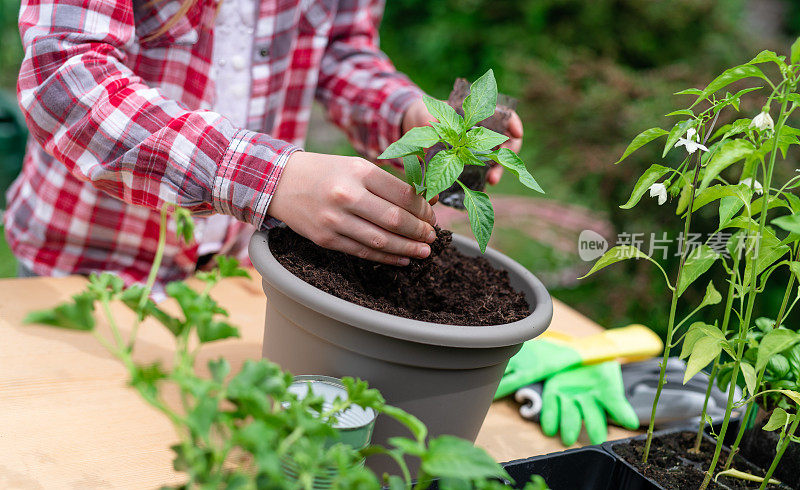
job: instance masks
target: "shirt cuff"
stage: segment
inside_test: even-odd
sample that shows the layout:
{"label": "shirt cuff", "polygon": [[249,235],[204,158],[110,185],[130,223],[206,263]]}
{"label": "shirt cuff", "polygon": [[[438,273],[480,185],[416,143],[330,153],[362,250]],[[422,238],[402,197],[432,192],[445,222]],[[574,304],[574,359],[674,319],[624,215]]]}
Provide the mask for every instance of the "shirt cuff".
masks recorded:
{"label": "shirt cuff", "polygon": [[213,186],[212,202],[215,212],[230,215],[241,221],[251,224],[261,230],[265,224],[266,211],[274,193],[283,170],[290,155],[300,148],[290,143],[275,139],[265,134],[242,129],[236,132],[230,142],[218,167]]}
{"label": "shirt cuff", "polygon": [[[380,106],[379,113],[378,144],[382,152],[402,136],[402,122],[407,110],[412,103],[423,96],[424,92],[414,85],[410,84],[401,86],[391,91]],[[403,166],[400,159],[390,160],[393,164]]]}

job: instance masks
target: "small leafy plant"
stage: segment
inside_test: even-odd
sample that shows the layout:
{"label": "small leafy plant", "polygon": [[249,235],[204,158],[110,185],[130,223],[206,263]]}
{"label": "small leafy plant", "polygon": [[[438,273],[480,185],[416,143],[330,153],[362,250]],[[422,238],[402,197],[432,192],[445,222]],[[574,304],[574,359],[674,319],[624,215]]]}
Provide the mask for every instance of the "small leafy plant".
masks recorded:
{"label": "small leafy plant", "polygon": [[[728,388],[727,406],[714,454],[700,489],[705,489],[715,474],[733,409],[736,384],[742,384],[749,395],[746,421],[753,412],[757,394],[766,399],[778,393],[793,400],[790,389],[776,391],[768,386],[787,387],[792,373],[788,361],[800,339],[800,335],[783,324],[800,297],[795,281],[800,278],[800,199],[795,193],[800,184],[800,175],[795,174],[784,183],[776,183],[776,170],[791,148],[800,144],[800,131],[787,123],[800,102],[797,87],[800,80],[800,39],[792,45],[789,58],[764,50],[749,62],[726,70],[702,90],[693,88],[676,93],[694,98],[691,104],[666,116],[682,118],[669,129],[651,128],[634,137],[617,164],[639,148],[663,137],[667,137],[662,156],[681,146],[685,152],[678,166],[652,164],[638,180],[624,209],[631,209],[648,193],[663,206],[671,195],[676,201],[676,213],[684,220],[679,266],[672,280],[660,263],[635,246],[623,245],[613,247],[596,262],[587,276],[611,264],[631,258],[645,258],[661,270],[671,293],[670,315],[666,322],[666,348],[643,455],[646,464],[653,436],[654,419],[664,380],[666,361],[672,349],[683,341],[681,357],[688,358],[685,381],[710,365],[711,371],[705,405],[716,377]],[[684,319],[676,319],[677,304],[687,288],[717,264],[728,275],[724,296],[709,282],[702,300]],[[775,312],[765,312],[774,320],[756,319],[756,300],[776,270],[784,267],[790,272],[782,303]],[[690,245],[692,217],[701,208],[714,205],[718,215],[718,229],[704,241]],[[722,317],[711,323],[697,321],[682,329],[699,310],[725,301]],[[743,97],[758,98],[761,111],[753,117],[737,117]],[[729,469],[747,424],[742,424],[723,471],[729,475],[736,473]],[[724,91],[730,84],[752,79],[761,84],[733,92]],[[693,450],[698,451],[707,419],[704,408]],[[719,116],[724,111],[735,114],[731,123],[716,127]],[[779,450],[771,469],[761,483],[764,488],[784,452]],[[794,410],[792,423],[796,429],[797,406],[783,400],[783,411]],[[770,65],[779,75],[770,79],[761,68]],[[791,431],[780,444],[794,439]]]}
{"label": "small leafy plant", "polygon": [[[86,290],[73,296],[71,301],[50,309],[29,313],[26,322],[89,332],[128,369],[130,384],[148,404],[170,419],[181,442],[173,446],[175,470],[186,473],[188,481],[174,488],[233,489],[312,489],[322,476],[336,489],[426,489],[435,478],[442,490],[471,488],[489,490],[505,488],[504,481],[512,481],[508,473],[483,450],[462,439],[450,436],[428,438],[427,428],[416,417],[386,403],[380,393],[359,379],[343,378],[347,399],[337,399],[331,409],[324,410],[321,396],[298,397],[288,390],[294,378],[266,359],[246,360],[240,370],[232,375],[230,364],[224,357],[207,362],[208,376],[201,376],[195,368],[197,352],[204,344],[238,336],[238,329],[226,321],[227,313],[209,294],[223,278],[249,276],[233,258],[217,257],[217,268],[197,275],[205,285],[200,293],[182,281],[167,284],[165,293],[180,306],[180,315],[172,315],[149,298],[165,246],[168,214],[174,210],[178,236],[187,241],[193,236],[193,224],[188,211],[170,206],[162,209],[159,245],[146,285],[125,286],[120,278],[110,272],[90,276]],[[409,437],[391,437],[389,448],[373,444],[359,451],[338,441],[334,427],[338,414],[354,405],[372,409],[379,414],[393,419],[409,429]],[[176,345],[171,367],[160,363],[138,364],[134,359],[139,324],[150,317],[173,334]],[[398,463],[401,475],[376,475],[362,464],[365,455],[386,454]],[[121,302],[136,313],[130,335],[125,339],[111,308],[112,302]],[[111,329],[110,337],[96,329],[95,312],[98,305]],[[525,490],[545,490],[548,486],[536,475],[526,485]],[[414,481],[405,458],[419,458],[420,468]],[[179,403],[167,403],[164,393],[178,391]],[[292,462],[293,475],[283,470],[286,461]]]}
{"label": "small leafy plant", "polygon": [[[476,125],[495,113],[497,102],[497,85],[491,69],[470,85],[470,92],[462,104],[463,116],[447,103],[424,95],[424,102],[429,111],[438,121],[426,126],[412,128],[383,152],[378,158],[383,159],[402,158],[407,182],[415,188],[418,194],[424,194],[428,201],[457,182],[465,192],[464,205],[468,213],[471,229],[483,253],[490,238],[494,222],[494,210],[486,193],[470,189],[458,179],[466,165],[484,166],[495,161],[517,176],[522,184],[535,191],[544,192],[529,172],[524,162],[510,149],[497,147],[506,141],[509,137]],[[436,153],[424,168],[420,162],[425,156],[425,150],[438,143],[444,144],[445,149]]]}

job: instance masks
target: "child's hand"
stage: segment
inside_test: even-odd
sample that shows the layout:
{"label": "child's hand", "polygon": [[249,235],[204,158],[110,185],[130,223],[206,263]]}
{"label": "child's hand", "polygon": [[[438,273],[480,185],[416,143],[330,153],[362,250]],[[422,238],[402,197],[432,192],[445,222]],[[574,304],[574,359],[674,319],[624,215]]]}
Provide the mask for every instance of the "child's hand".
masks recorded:
{"label": "child's hand", "polygon": [[[430,113],[421,98],[413,102],[409,107],[404,115],[401,127],[404,134],[413,127],[429,125],[429,123],[436,120]],[[522,121],[516,112],[512,112],[508,124],[508,131],[506,134],[510,138],[500,146],[508,148],[517,153],[520,151],[522,145],[523,131]],[[499,182],[503,171],[503,167],[498,165],[491,168],[487,174],[487,182],[493,185]]]}
{"label": "child's hand", "polygon": [[329,155],[298,151],[290,156],[268,209],[269,215],[284,222],[295,231],[323,247],[341,251],[366,259],[394,265],[408,265],[409,257],[424,258],[430,254],[429,244],[435,240],[433,225],[436,218],[430,205],[407,184],[371,163],[360,158]]}

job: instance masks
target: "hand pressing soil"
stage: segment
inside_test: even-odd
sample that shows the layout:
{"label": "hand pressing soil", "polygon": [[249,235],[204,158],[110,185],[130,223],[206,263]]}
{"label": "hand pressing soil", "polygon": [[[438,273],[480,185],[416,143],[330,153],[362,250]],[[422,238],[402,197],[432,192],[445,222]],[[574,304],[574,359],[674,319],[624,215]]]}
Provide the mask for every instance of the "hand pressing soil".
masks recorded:
{"label": "hand pressing soil", "polygon": [[507,272],[496,269],[484,257],[467,257],[451,246],[452,235],[450,231],[437,229],[437,239],[431,246],[432,254],[424,259],[414,259],[408,267],[398,267],[375,263],[342,253],[322,248],[287,228],[274,228],[269,235],[269,247],[278,262],[295,275],[317,288],[347,301],[379,311],[399,316],[428,322],[458,325],[492,325],[510,323],[530,315],[530,308],[523,294],[513,289],[509,282]]}

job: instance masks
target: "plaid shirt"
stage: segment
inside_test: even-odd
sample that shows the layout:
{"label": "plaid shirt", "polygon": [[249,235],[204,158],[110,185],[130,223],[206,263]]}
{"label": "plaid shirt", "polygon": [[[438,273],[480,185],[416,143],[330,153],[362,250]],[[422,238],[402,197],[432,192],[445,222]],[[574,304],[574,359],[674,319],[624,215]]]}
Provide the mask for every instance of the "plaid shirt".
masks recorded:
{"label": "plaid shirt", "polygon": [[[213,0],[200,0],[163,35],[152,37],[178,9],[181,0],[23,0],[19,20],[25,55],[19,76],[18,97],[31,134],[22,173],[8,193],[9,208],[5,214],[6,237],[14,253],[24,265],[41,275],[85,274],[97,270],[115,271],[129,283],[144,281],[157,246],[160,207],[173,202],[201,216],[219,212],[238,219],[227,231],[227,243],[239,242],[248,227],[265,228],[276,223],[266,212],[287,159],[304,142],[313,96],[324,105],[331,120],[345,130],[354,147],[370,159],[399,137],[402,113],[420,92],[377,48],[377,30],[383,10],[383,0],[257,0],[247,127],[237,127],[221,115],[212,111],[215,89],[211,66],[216,4]],[[158,281],[162,283],[191,275],[197,263],[197,245],[183,245],[170,232]]]}

